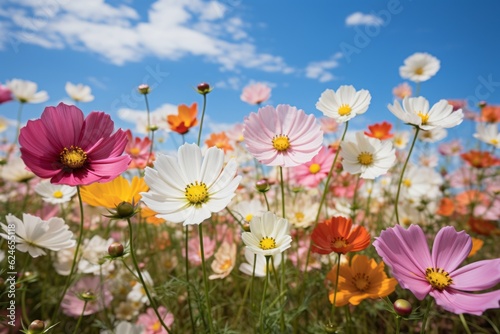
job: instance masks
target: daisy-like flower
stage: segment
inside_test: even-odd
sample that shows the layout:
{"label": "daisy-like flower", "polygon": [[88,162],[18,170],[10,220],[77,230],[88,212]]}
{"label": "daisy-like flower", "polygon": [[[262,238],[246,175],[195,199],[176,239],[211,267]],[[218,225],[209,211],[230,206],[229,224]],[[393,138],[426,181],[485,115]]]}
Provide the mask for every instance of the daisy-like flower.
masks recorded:
{"label": "daisy-like flower", "polygon": [[[340,265],[339,277],[335,302],[336,307],[344,306],[348,304],[357,305],[365,299],[376,299],[385,297],[394,292],[395,288],[398,283],[396,279],[392,278],[388,278],[384,270],[384,262],[376,263],[375,259],[371,259],[364,255],[355,255],[350,262],[344,263]],[[327,279],[335,284],[337,272],[337,266],[334,266],[331,271],[327,274]],[[333,289],[329,294],[330,303],[333,303],[334,297]]]}
{"label": "daisy-like flower", "polygon": [[440,68],[440,61],[435,57],[427,53],[415,53],[404,60],[404,65],[399,68],[400,75],[403,79],[407,79],[414,82],[423,82],[428,80],[437,73]]}
{"label": "daisy-like flower", "polygon": [[70,82],[67,82],[65,86],[66,93],[67,93],[70,98],[77,102],[90,102],[94,100],[94,96],[91,93],[91,88],[88,86],[82,84],[78,84],[76,85]]}
{"label": "daisy-like flower", "polygon": [[357,132],[354,140],[347,140],[342,142],[340,146],[341,146],[340,156],[343,158],[342,165],[345,171],[352,174],[360,174],[360,177],[366,179],[373,179],[386,173],[394,164],[396,160],[395,149],[390,141],[380,141],[379,139],[368,137],[361,132]]}
{"label": "daisy-like flower", "polygon": [[484,168],[488,168],[494,166],[500,165],[500,159],[490,153],[491,152],[485,151],[471,150],[461,154],[460,157],[471,166],[479,169]]}
{"label": "daisy-like flower", "polygon": [[71,287],[67,291],[61,303],[61,308],[64,314],[77,318],[84,314],[84,316],[98,313],[108,306],[114,298],[108,288],[106,283],[101,283],[101,278],[98,276],[85,276],[80,279]]}
{"label": "daisy-like flower", "polygon": [[[168,334],[167,329],[163,328],[153,308],[148,308],[144,314],[139,315],[136,325],[140,325],[145,329],[140,333],[145,334]],[[169,312],[163,305],[158,308],[158,312],[166,326],[170,328],[174,322],[174,318],[173,314]]]}
{"label": "daisy-like flower", "polygon": [[126,334],[143,334],[143,330],[142,326],[135,325],[129,322],[125,321],[120,321],[113,330],[103,330],[99,333],[102,334],[113,334],[117,333]]}
{"label": "daisy-like flower", "polygon": [[235,205],[234,208],[235,213],[239,214],[247,224],[251,221],[253,217],[260,217],[266,210],[264,204],[257,198],[253,198],[252,200],[248,200],[242,201]]}
{"label": "daisy-like flower", "polygon": [[211,267],[214,273],[215,274],[210,275],[208,279],[222,279],[226,277],[230,274],[233,269],[236,262],[236,253],[237,251],[235,242],[230,244],[228,242],[224,241],[221,245],[217,251],[214,256],[215,260],[212,262]]}
{"label": "daisy-like flower", "polygon": [[437,127],[450,128],[461,124],[463,120],[463,113],[461,109],[454,111],[452,106],[447,101],[443,99],[436,103],[429,109],[429,101],[423,97],[415,97],[413,98],[404,98],[402,102],[403,106],[396,100],[393,105],[389,104],[388,109],[398,118],[404,122],[418,127],[424,130],[430,130]]}
{"label": "daisy-like flower", "polygon": [[336,91],[329,89],[325,90],[321,95],[316,105],[317,109],[323,112],[325,116],[332,118],[339,123],[343,123],[353,118],[357,115],[365,113],[369,106],[371,99],[370,91],[362,90],[356,91],[354,87],[349,85],[350,86],[343,85]]}
{"label": "daisy-like flower", "polygon": [[406,82],[404,82],[398,85],[399,86],[394,87],[392,92],[394,96],[395,97],[401,99],[401,100],[412,95],[412,89],[410,85]]}
{"label": "daisy-like flower", "polygon": [[234,150],[233,146],[229,143],[229,138],[224,131],[223,132],[217,133],[212,133],[209,138],[205,141],[205,143],[208,147],[212,147],[214,146],[224,151],[224,153]]}
{"label": "daisy-like flower", "polygon": [[465,110],[467,106],[467,100],[448,100],[448,103],[452,106],[454,111],[461,109]]}
{"label": "daisy-like flower", "polygon": [[7,102],[12,100],[12,93],[10,89],[8,87],[1,84],[0,85],[0,104]]}
{"label": "daisy-like flower", "polygon": [[487,105],[481,108],[480,119],[482,122],[496,123],[500,122],[500,106],[498,105]]}
{"label": "daisy-like flower", "polygon": [[197,103],[193,103],[190,107],[184,104],[178,106],[178,115],[167,115],[167,121],[169,126],[171,130],[178,133],[182,135],[187,133],[190,129],[198,124],[197,115]]}
{"label": "daisy-like flower", "polygon": [[29,169],[38,176],[42,178],[50,178],[52,183],[74,186],[109,181],[115,178],[127,169],[131,159],[128,155],[122,155],[127,142],[126,133],[120,129],[113,133],[114,124],[109,115],[102,112],[91,112],[85,119],[83,112],[75,106],[71,106],[61,103],[56,107],[46,107],[39,120],[29,121],[26,126],[21,129],[19,139],[21,156]]}
{"label": "daisy-like flower", "polygon": [[267,272],[272,270],[271,264],[274,264],[274,268],[277,269],[281,263],[282,255],[279,253],[273,256],[273,260],[267,263],[265,255],[254,253],[250,248],[245,248],[244,252],[244,256],[246,261],[245,263],[240,264],[239,270],[245,274],[249,276],[262,277],[266,277]]}
{"label": "daisy-like flower", "polygon": [[145,180],[151,190],[141,193],[143,202],[151,209],[157,212],[157,217],[176,223],[184,222],[184,225],[198,224],[211,217],[211,214],[223,210],[231,201],[239,184],[241,176],[236,176],[237,162],[231,158],[224,168],[224,152],[216,147],[209,148],[203,158],[200,148],[194,144],[184,144],[179,148],[177,159],[167,155],[159,154],[155,162],[154,168],[147,167],[145,173]]}
{"label": "daisy-like flower", "polygon": [[485,260],[469,264],[463,267],[457,268],[467,257],[472,247],[471,237],[463,231],[457,232],[454,227],[448,226],[440,229],[435,238],[431,254],[429,250],[424,232],[418,225],[412,225],[407,229],[398,225],[383,231],[373,244],[378,253],[392,270],[393,275],[402,287],[411,291],[421,301],[429,294],[435,299],[436,303],[448,311],[457,314],[467,313],[476,315],[480,315],[487,309],[499,308],[500,290],[479,294],[474,292],[491,288],[500,283],[500,259]]}
{"label": "daisy-like flower", "polygon": [[401,150],[405,149],[409,141],[410,133],[407,131],[402,131],[400,132],[396,132],[394,135],[393,140],[393,144],[395,148]]}
{"label": "daisy-like flower", "polygon": [[240,97],[242,101],[252,105],[259,105],[269,99],[271,95],[271,88],[265,84],[261,83],[256,83],[249,85],[244,88]]}
{"label": "daisy-like flower", "polygon": [[402,193],[404,197],[410,200],[417,201],[423,198],[430,199],[436,198],[441,194],[440,187],[443,183],[443,178],[435,169],[423,166],[409,165],[405,172],[404,176],[402,179]]}
{"label": "daisy-like flower", "polygon": [[125,152],[130,156],[132,160],[129,166],[129,169],[137,168],[141,169],[145,168],[147,163],[154,160],[154,152],[150,152],[152,143],[150,139],[147,137],[142,138],[133,136],[131,130],[126,130],[127,139],[128,139],[127,145],[125,148]]}
{"label": "daisy-like flower", "polygon": [[288,105],[279,105],[275,108],[271,106],[267,106],[259,109],[257,113],[251,113],[249,117],[244,120],[244,138],[248,151],[258,160],[263,164],[270,166],[293,167],[309,161],[318,153],[322,146],[323,138],[323,134],[318,123],[313,115],[306,115],[304,111]]}
{"label": "daisy-like flower", "polygon": [[10,90],[14,98],[18,101],[22,103],[39,103],[47,101],[49,97],[46,91],[41,91],[37,92],[38,87],[37,84],[31,81],[18,79],[11,79],[13,80],[7,81],[6,85]]}
{"label": "daisy-like flower", "polygon": [[340,216],[335,216],[317,224],[312,233],[311,238],[313,243],[311,249],[312,252],[322,254],[329,254],[333,252],[340,254],[345,254],[348,252],[360,251],[368,247],[370,243],[370,236],[365,228],[361,226],[352,227],[352,223],[351,219]]}
{"label": "daisy-like flower", "polygon": [[[6,216],[7,225],[0,223],[3,230],[7,233],[13,229],[9,227],[14,227],[16,232],[15,240],[17,244],[17,249],[21,252],[28,252],[32,257],[36,257],[47,254],[44,249],[55,251],[73,247],[76,242],[72,239],[73,234],[65,223],[63,219],[56,217],[51,218],[45,221],[38,217],[24,213],[22,220],[10,214]],[[1,233],[0,234],[4,239],[10,240],[8,235]]]}
{"label": "daisy-like flower", "polygon": [[461,143],[460,139],[456,139],[445,143],[443,143],[438,146],[438,150],[441,155],[446,156],[455,156],[459,155],[462,151],[463,150],[463,146]]}
{"label": "daisy-like flower", "polygon": [[43,180],[35,186],[34,190],[37,194],[41,196],[43,201],[53,204],[60,204],[69,202],[72,198],[77,192],[76,187],[65,185],[59,185],[53,184],[48,180]]}
{"label": "daisy-like flower", "polygon": [[395,135],[390,133],[393,125],[385,121],[381,123],[377,123],[368,126],[369,131],[365,131],[364,134],[370,137],[379,139],[380,140],[384,140],[392,138]]}
{"label": "daisy-like flower", "polygon": [[6,180],[14,182],[26,182],[34,178],[36,176],[32,172],[26,169],[26,165],[22,159],[18,157],[14,157],[9,160],[6,165],[1,168],[0,173],[0,177]]}
{"label": "daisy-like flower", "polygon": [[319,119],[320,123],[320,127],[322,131],[326,134],[335,133],[338,129],[339,123],[337,123],[334,119],[327,117],[322,117]]}
{"label": "daisy-like flower", "polygon": [[244,232],[242,235],[242,239],[246,246],[256,254],[260,254],[266,256],[272,256],[281,253],[290,247],[292,239],[289,233],[289,224],[287,219],[281,218],[269,211],[264,213],[261,217],[254,217],[250,222],[250,232]]}
{"label": "daisy-like flower", "polygon": [[323,179],[327,176],[329,172],[334,159],[334,155],[333,155],[331,150],[323,146],[316,156],[313,157],[310,161],[298,166],[294,167],[292,171],[293,177],[297,183],[306,187],[313,188],[318,186]]}
{"label": "daisy-like flower", "polygon": [[497,124],[493,123],[478,123],[476,127],[476,132],[473,137],[485,143],[493,146],[496,148],[500,148],[500,134]]}
{"label": "daisy-like flower", "polygon": [[437,142],[445,138],[448,134],[447,130],[443,128],[439,127],[437,127],[430,130],[423,130],[419,132],[418,137],[422,142],[433,143]]}

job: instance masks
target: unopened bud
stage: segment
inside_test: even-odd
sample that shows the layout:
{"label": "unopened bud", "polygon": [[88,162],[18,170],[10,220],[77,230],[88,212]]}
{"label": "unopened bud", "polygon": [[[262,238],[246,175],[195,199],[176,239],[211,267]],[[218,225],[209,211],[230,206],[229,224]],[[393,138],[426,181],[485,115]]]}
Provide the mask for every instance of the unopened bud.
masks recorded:
{"label": "unopened bud", "polygon": [[118,217],[125,218],[132,217],[135,211],[135,208],[131,203],[127,202],[122,202],[116,206],[116,213]]}
{"label": "unopened bud", "polygon": [[89,290],[80,294],[81,299],[85,301],[91,301],[95,299],[96,297],[96,295],[91,291]]}
{"label": "unopened bud", "polygon": [[256,187],[258,191],[263,193],[267,192],[270,188],[270,186],[268,180],[264,178],[265,179],[261,179],[256,182]]}
{"label": "unopened bud", "polygon": [[150,92],[150,88],[149,85],[145,84],[142,84],[138,86],[138,90],[140,93],[145,95],[149,93]]}
{"label": "unopened bud", "polygon": [[398,299],[393,303],[394,309],[397,315],[405,317],[408,316],[412,313],[412,306],[407,300],[403,299]]}
{"label": "unopened bud", "polygon": [[211,90],[210,85],[207,83],[203,82],[203,83],[198,84],[197,89],[198,93],[204,95],[208,94]]}
{"label": "unopened bud", "polygon": [[121,243],[117,242],[113,242],[113,243],[109,245],[108,250],[109,255],[113,257],[118,257],[123,256],[124,252],[124,247]]}
{"label": "unopened bud", "polygon": [[45,329],[45,324],[43,321],[39,320],[35,320],[29,325],[28,329],[30,334],[31,333],[33,334],[42,333]]}
{"label": "unopened bud", "polygon": [[482,108],[486,106],[487,104],[487,102],[485,101],[481,101],[478,103],[478,107]]}

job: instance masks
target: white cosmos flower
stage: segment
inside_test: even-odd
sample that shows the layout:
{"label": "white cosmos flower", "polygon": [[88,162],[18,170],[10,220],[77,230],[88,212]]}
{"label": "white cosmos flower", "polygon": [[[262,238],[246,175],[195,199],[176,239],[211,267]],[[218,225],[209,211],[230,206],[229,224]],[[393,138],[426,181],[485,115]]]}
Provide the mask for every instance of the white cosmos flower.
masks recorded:
{"label": "white cosmos flower", "polygon": [[392,139],[394,147],[397,149],[405,149],[409,141],[410,135],[411,134],[407,131],[402,131],[400,132],[396,132],[394,135],[393,139]]}
{"label": "white cosmos flower", "polygon": [[34,178],[35,174],[28,170],[27,169],[25,164],[21,157],[14,157],[9,160],[5,166],[3,166],[0,172],[0,177],[6,180],[14,182],[25,182],[30,180]]}
{"label": "white cosmos flower", "polygon": [[[23,221],[9,213],[6,217],[7,225],[0,223],[4,231],[8,233],[13,229],[8,228],[13,226],[16,234],[15,240],[17,244],[17,249],[21,252],[28,252],[32,257],[36,257],[47,254],[43,248],[55,251],[73,247],[76,242],[73,238],[73,234],[62,218],[54,217],[44,222],[41,218],[29,214],[23,213]],[[10,239],[8,235],[0,233],[0,236],[6,239]]]}
{"label": "white cosmos flower", "polygon": [[382,141],[376,138],[368,137],[362,132],[357,132],[353,140],[345,140],[340,145],[341,148],[340,155],[343,158],[342,163],[344,170],[351,174],[361,174],[360,177],[366,179],[372,179],[386,173],[394,164],[396,160],[395,149],[390,141]]}
{"label": "white cosmos flower", "polygon": [[440,61],[433,56],[427,53],[415,53],[404,60],[404,65],[399,68],[400,75],[403,79],[407,79],[416,82],[422,82],[426,81],[436,74],[440,68]]}
{"label": "white cosmos flower", "polygon": [[37,92],[38,87],[37,84],[31,81],[18,79],[11,79],[13,80],[7,81],[6,85],[11,91],[13,97],[17,100],[22,103],[39,103],[47,101],[49,97],[46,91],[41,91]]}
{"label": "white cosmos flower", "polygon": [[278,217],[271,212],[267,211],[260,217],[254,217],[250,222],[250,232],[244,232],[242,235],[242,239],[247,248],[251,249],[254,253],[268,256],[278,254],[289,248],[292,240],[289,234],[289,224],[286,219]]}
{"label": "white cosmos flower", "polygon": [[50,183],[50,180],[43,180],[35,186],[34,191],[42,197],[43,201],[53,204],[57,204],[66,203],[70,201],[77,191],[76,187],[65,185],[58,184],[58,185]]}
{"label": "white cosmos flower", "polygon": [[91,93],[91,88],[88,86],[81,84],[76,84],[76,85],[70,82],[66,82],[65,89],[70,98],[77,102],[90,102],[94,100],[94,96]]}
{"label": "white cosmos flower", "polygon": [[257,198],[250,200],[245,200],[241,201],[234,206],[234,212],[238,214],[244,219],[246,223],[249,223],[254,216],[260,217],[266,210],[265,205]]}
{"label": "white cosmos flower", "polygon": [[401,190],[404,197],[411,201],[417,202],[423,199],[436,199],[440,194],[440,187],[443,183],[443,179],[441,175],[432,168],[423,166],[410,165],[406,170],[402,182],[402,186]]}
{"label": "white cosmos flower", "polygon": [[339,87],[339,88],[336,92],[330,89],[325,90],[321,95],[316,105],[317,109],[323,112],[325,116],[332,118],[339,123],[345,122],[351,119],[357,115],[365,113],[369,106],[371,99],[370,91],[364,90],[356,91],[354,87],[350,85],[348,86],[344,85]]}
{"label": "white cosmos flower", "polygon": [[112,238],[104,239],[98,235],[94,235],[91,239],[85,239],[82,246],[81,253],[81,257],[78,264],[78,268],[79,272],[84,273],[93,273],[94,275],[98,275],[101,273],[105,275],[114,270],[114,266],[113,261],[107,261],[102,263],[103,258],[108,255],[108,248],[114,241]]}
{"label": "white cosmos flower", "polygon": [[421,141],[430,143],[434,143],[441,140],[445,138],[448,134],[446,129],[439,127],[438,127],[428,130],[423,130],[419,132],[418,136]]}
{"label": "white cosmos flower", "polygon": [[162,154],[158,154],[154,164],[154,168],[147,167],[145,173],[145,181],[151,189],[147,192],[141,193],[143,202],[151,209],[157,213],[157,217],[176,223],[184,222],[184,225],[199,224],[211,217],[211,214],[223,210],[229,203],[234,196],[242,176],[236,176],[237,166],[236,160],[231,159],[224,168],[224,151],[213,146],[208,149],[204,157],[202,157],[201,149],[195,144],[184,144],[179,149],[177,158]]}
{"label": "white cosmos flower", "polygon": [[476,132],[473,137],[483,142],[493,146],[496,148],[500,148],[500,134],[498,130],[497,124],[493,123],[478,123],[476,127]]}
{"label": "white cosmos flower", "polygon": [[126,321],[120,321],[116,326],[114,330],[101,330],[100,334],[113,334],[117,333],[124,334],[140,334],[144,332],[144,331],[143,327]]}
{"label": "white cosmos flower", "polygon": [[[253,273],[255,277],[265,277],[268,270],[272,270],[271,264],[274,263],[274,268],[277,269],[281,263],[281,256],[279,253],[273,256],[273,261],[269,263],[269,267],[267,266],[266,259],[264,255],[254,253],[250,248],[245,248],[245,253],[244,255],[247,262],[240,264],[239,270],[245,274],[251,276]],[[254,267],[256,268],[254,272]],[[255,267],[254,265],[255,261]]]}
{"label": "white cosmos flower", "polygon": [[414,125],[424,130],[430,130],[437,127],[450,128],[460,124],[463,120],[463,113],[461,109],[453,111],[453,106],[450,105],[447,100],[442,99],[436,103],[429,109],[429,101],[423,97],[405,97],[403,100],[403,108],[397,100],[395,100],[393,105],[389,104],[388,109],[397,117],[405,123]]}

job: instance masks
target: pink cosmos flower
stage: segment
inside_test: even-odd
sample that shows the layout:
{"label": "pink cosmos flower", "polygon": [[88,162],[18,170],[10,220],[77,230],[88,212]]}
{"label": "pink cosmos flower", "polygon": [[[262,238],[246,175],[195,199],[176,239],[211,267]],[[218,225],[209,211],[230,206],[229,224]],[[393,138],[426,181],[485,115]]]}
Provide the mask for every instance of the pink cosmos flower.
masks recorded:
{"label": "pink cosmos flower", "polygon": [[395,97],[401,99],[401,100],[412,95],[412,89],[410,85],[406,82],[404,82],[398,85],[399,86],[394,87],[392,92],[394,96]]}
{"label": "pink cosmos flower", "polygon": [[455,139],[455,140],[450,141],[439,145],[438,148],[439,153],[444,156],[458,156],[463,151],[463,147],[460,140],[459,139]]}
{"label": "pink cosmos flower", "polygon": [[122,155],[127,143],[126,133],[120,129],[113,133],[114,124],[109,115],[102,112],[93,111],[85,119],[82,111],[76,107],[62,103],[55,107],[46,107],[39,120],[29,121],[26,126],[21,129],[19,139],[21,156],[27,166],[33,173],[42,178],[50,178],[53,184],[64,184],[72,186],[87,185],[96,182],[104,182],[112,180],[127,169],[131,159],[128,155]]}
{"label": "pink cosmos flower", "polygon": [[271,88],[265,84],[261,83],[257,83],[246,86],[243,90],[241,97],[240,95],[241,100],[252,105],[259,105],[269,99],[271,95]]}
{"label": "pink cosmos flower", "polygon": [[7,102],[12,100],[12,95],[11,90],[7,87],[0,84],[0,104]]}
{"label": "pink cosmos flower", "polygon": [[324,133],[335,133],[338,129],[339,123],[335,120],[333,118],[327,117],[322,117],[318,120],[320,121],[321,129]]}
{"label": "pink cosmos flower", "polygon": [[149,160],[150,162],[154,160],[153,152],[151,152],[151,158],[150,156],[151,140],[147,137],[141,138],[132,136],[132,131],[128,130],[125,132],[128,140],[125,150],[126,153],[129,154],[132,160],[128,168],[131,169],[136,168],[140,169],[144,169]]}
{"label": "pink cosmos flower", "polygon": [[312,188],[317,187],[320,183],[328,174],[333,162],[334,156],[331,150],[323,146],[320,150],[318,154],[312,158],[312,160],[301,165],[294,167],[292,172],[295,182],[306,187]]}
{"label": "pink cosmos flower", "polygon": [[[146,313],[139,315],[138,319],[136,324],[143,326],[143,334],[167,334],[168,332],[162,326],[156,314],[152,308],[148,308]],[[168,312],[164,306],[159,306],[158,311],[164,322],[166,326],[170,328],[174,321],[174,317],[172,313]]]}
{"label": "pink cosmos flower", "polygon": [[244,120],[244,138],[248,151],[258,160],[265,165],[271,166],[294,167],[310,161],[321,149],[323,140],[323,134],[318,123],[313,115],[306,115],[304,111],[288,105],[279,105],[275,108],[271,106],[267,106],[259,109],[257,113],[252,113]]}
{"label": "pink cosmos flower", "polygon": [[[106,285],[102,286],[100,276],[85,276],[76,282],[66,293],[61,303],[61,307],[64,314],[76,318],[82,315],[82,310],[84,316],[93,314],[101,311],[105,308],[109,306],[113,298],[112,294],[108,289]],[[85,300],[81,297],[86,297],[87,302],[85,306]]]}
{"label": "pink cosmos flower", "polygon": [[[197,266],[202,264],[201,252],[200,245],[199,237],[195,236],[188,241],[188,257],[189,261],[193,266]],[[205,259],[208,259],[214,254],[216,246],[216,241],[209,237],[205,236],[203,238],[204,253]]]}
{"label": "pink cosmos flower", "polygon": [[378,253],[392,270],[394,276],[403,288],[408,289],[421,301],[429,294],[435,299],[436,303],[448,311],[457,314],[465,313],[480,315],[487,309],[500,308],[500,290],[479,294],[473,292],[491,288],[500,282],[500,258],[475,262],[457,269],[458,265],[466,259],[472,247],[471,237],[463,231],[457,232],[453,226],[445,226],[437,233],[432,250],[432,256],[429,251],[425,235],[422,229],[417,225],[412,225],[407,229],[398,225],[383,231],[373,244]]}

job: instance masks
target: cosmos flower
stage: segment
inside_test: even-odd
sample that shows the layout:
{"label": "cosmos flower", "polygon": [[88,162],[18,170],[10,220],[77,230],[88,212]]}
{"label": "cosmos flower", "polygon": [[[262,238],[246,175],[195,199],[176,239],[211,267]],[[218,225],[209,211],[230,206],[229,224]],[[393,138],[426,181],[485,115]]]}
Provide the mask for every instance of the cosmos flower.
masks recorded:
{"label": "cosmos flower", "polygon": [[182,135],[187,133],[190,129],[198,124],[197,115],[197,103],[193,103],[190,107],[184,104],[178,106],[178,115],[167,115],[167,121],[169,126],[171,130],[178,133]]}
{"label": "cosmos flower", "polygon": [[392,92],[394,96],[395,97],[402,100],[403,99],[412,95],[412,89],[410,85],[406,82],[404,82],[398,85],[399,86],[394,87]]}
{"label": "cosmos flower", "polygon": [[414,98],[404,98],[402,102],[403,108],[398,101],[394,101],[393,105],[389,104],[388,109],[397,117],[404,122],[418,127],[424,130],[430,130],[436,128],[436,127],[449,128],[459,125],[463,119],[463,114],[461,109],[454,111],[452,106],[447,101],[443,99],[436,103],[429,109],[429,101],[423,97],[416,97]]}
{"label": "cosmos flower", "polygon": [[294,179],[297,183],[306,187],[312,188],[317,187],[320,183],[328,174],[332,165],[334,158],[331,150],[324,146],[323,146],[316,156],[313,157],[310,161],[298,166],[293,167],[292,173]]}
{"label": "cosmos flower", "polygon": [[440,68],[440,61],[433,56],[427,53],[415,53],[404,60],[404,65],[399,68],[400,75],[403,79],[407,79],[414,82],[423,82],[428,80],[438,72]]}
{"label": "cosmos flower", "polygon": [[325,116],[332,118],[339,123],[343,123],[353,118],[357,115],[365,113],[369,106],[371,99],[370,93],[366,90],[362,90],[356,91],[354,87],[344,85],[339,87],[339,88],[336,92],[330,89],[325,90],[321,95],[316,105],[317,109],[323,112]]}
{"label": "cosmos flower", "polygon": [[409,141],[410,133],[407,131],[402,131],[400,132],[396,132],[394,135],[393,140],[393,144],[395,148],[401,150],[405,149]]}
{"label": "cosmos flower", "polygon": [[319,119],[320,123],[320,127],[322,131],[326,134],[335,133],[338,129],[339,123],[336,122],[333,118],[327,117],[322,117]]}
{"label": "cosmos flower", "polygon": [[78,84],[76,85],[70,82],[67,82],[65,86],[66,93],[67,93],[70,98],[77,102],[90,102],[94,100],[94,96],[91,93],[91,88],[88,86],[82,84]]}
{"label": "cosmos flower", "polygon": [[[16,233],[15,241],[17,242],[16,248],[21,252],[28,252],[33,257],[37,257],[42,255],[46,255],[45,249],[56,251],[73,247],[76,242],[72,239],[73,233],[69,230],[69,226],[65,224],[63,219],[56,217],[51,218],[45,221],[38,217],[24,213],[22,220],[10,214],[6,216],[7,225],[0,223],[3,230],[7,233],[12,230],[7,227],[14,224]],[[1,233],[0,234],[4,239],[10,240],[8,235]]]}
{"label": "cosmos flower", "polygon": [[53,184],[64,184],[72,186],[87,185],[96,182],[103,182],[111,180],[119,175],[127,169],[131,159],[128,155],[122,155],[127,141],[126,134],[120,129],[113,133],[114,124],[109,115],[102,112],[91,112],[85,119],[83,112],[75,106],[71,106],[61,103],[56,107],[46,107],[39,120],[29,121],[26,126],[21,129],[19,139],[21,156],[29,169],[38,176],[42,178],[50,178]]}
{"label": "cosmos flower", "polygon": [[361,132],[357,132],[354,140],[346,140],[341,143],[341,147],[340,156],[343,158],[342,163],[344,170],[352,174],[360,174],[360,177],[366,179],[373,179],[386,173],[394,164],[396,160],[395,150],[390,141],[381,141],[378,139],[369,137]]}
{"label": "cosmos flower", "polygon": [[240,264],[239,270],[248,276],[252,276],[253,273],[255,277],[266,277],[267,271],[272,270],[271,263],[274,264],[274,268],[277,269],[281,263],[282,258],[281,253],[279,253],[273,256],[273,260],[269,264],[268,268],[266,258],[264,255],[255,253],[249,248],[245,248],[244,252],[244,256],[246,261],[245,263]]}
{"label": "cosmos flower", "polygon": [[446,156],[456,156],[460,154],[462,152],[463,148],[460,139],[456,139],[445,143],[443,143],[438,146],[438,150],[441,155]]}
{"label": "cosmos flower", "polygon": [[471,150],[461,154],[460,157],[471,166],[479,169],[483,168],[487,168],[495,166],[500,165],[500,159],[490,153],[491,152],[485,151]]}
{"label": "cosmos flower", "polygon": [[131,131],[129,129],[125,132],[128,140],[127,144],[125,148],[125,152],[132,158],[131,162],[128,169],[138,168],[143,170],[148,162],[154,161],[154,152],[151,152],[151,147],[152,143],[148,136],[143,138],[133,136]]}
{"label": "cosmos flower", "polygon": [[388,139],[393,138],[394,134],[391,134],[390,132],[392,128],[392,124],[389,123],[385,121],[381,123],[377,123],[368,126],[369,131],[365,131],[364,134],[370,137],[379,139],[380,140],[384,140]]}
{"label": "cosmos flower", "polygon": [[111,302],[113,297],[106,284],[101,282],[101,277],[97,276],[85,276],[81,278],[72,286],[67,291],[61,303],[61,308],[64,314],[76,318],[80,317],[83,313],[84,316],[97,313],[108,307]]}
{"label": "cosmos flower", "polygon": [[230,244],[224,240],[215,254],[214,257],[215,258],[211,265],[212,271],[215,273],[211,275],[210,274],[209,279],[222,279],[226,277],[230,274],[233,269],[236,262],[236,257],[237,251],[235,242]]}
{"label": "cosmos flower", "polygon": [[457,268],[467,257],[472,247],[471,237],[463,231],[457,232],[453,226],[447,226],[440,229],[435,238],[431,254],[429,250],[424,232],[418,225],[412,225],[407,229],[397,225],[383,231],[373,244],[377,252],[392,270],[393,275],[402,287],[411,291],[419,300],[423,300],[428,294],[433,297],[438,305],[450,312],[458,314],[466,313],[480,315],[487,309],[498,308],[500,300],[500,290],[479,294],[474,292],[491,288],[500,283],[500,258],[491,260],[485,260],[469,264],[463,267]]}
{"label": "cosmos flower", "polygon": [[39,103],[47,101],[49,97],[46,91],[41,91],[37,92],[38,87],[37,84],[31,81],[18,79],[12,79],[6,83],[7,88],[9,88],[11,92],[13,97],[18,101],[22,103]]}
{"label": "cosmos flower", "polygon": [[480,116],[480,120],[484,122],[495,123],[496,123],[500,122],[500,106],[491,105],[487,105],[481,108]]}
{"label": "cosmos flower", "polygon": [[205,144],[209,147],[216,147],[223,150],[225,154],[226,152],[234,150],[233,146],[229,143],[229,138],[223,130],[222,132],[218,133],[211,133],[209,138],[205,141]]}
{"label": "cosmos flower", "polygon": [[[153,308],[148,308],[145,313],[141,314],[138,318],[136,324],[142,326],[143,328],[142,334],[166,334],[168,333],[165,328],[163,328]],[[158,312],[166,326],[170,328],[174,321],[174,317],[172,313],[168,312],[164,306],[158,307]]]}
{"label": "cosmos flower", "polygon": [[10,158],[6,165],[4,165],[0,171],[0,177],[6,180],[14,182],[26,182],[34,178],[35,174],[30,171],[26,169],[26,165],[24,161],[19,157]]}
{"label": "cosmos flower", "polygon": [[[352,261],[341,264],[335,301],[337,307],[343,306],[348,304],[357,305],[365,299],[377,299],[385,297],[394,292],[395,288],[398,283],[396,279],[392,278],[388,278],[384,270],[384,262],[376,263],[375,259],[371,259],[364,255],[355,255],[352,259]],[[337,272],[336,264],[327,275],[327,280],[335,284]],[[329,296],[330,302],[333,303],[334,297],[334,290],[331,290]]]}
{"label": "cosmos flower", "polygon": [[473,136],[477,139],[485,143],[493,146],[496,148],[500,148],[500,133],[498,130],[498,125],[494,123],[477,123],[476,132]]}
{"label": "cosmos flower", "polygon": [[60,204],[69,202],[77,192],[76,187],[65,185],[59,185],[53,184],[48,180],[43,180],[35,186],[34,190],[37,194],[41,196],[43,201],[53,204]]}
{"label": "cosmos flower", "polygon": [[102,330],[101,329],[100,334],[113,334],[117,333],[124,334],[142,334],[143,330],[142,326],[135,325],[129,322],[125,321],[121,320],[123,321],[118,322],[116,326],[115,325],[114,330]]}
{"label": "cosmos flower", "polygon": [[240,97],[242,101],[252,105],[259,105],[269,99],[271,95],[271,88],[263,83],[256,83],[248,85],[244,88]]}
{"label": "cosmos flower", "polygon": [[439,127],[438,127],[428,130],[421,130],[418,135],[419,140],[423,141],[421,142],[433,143],[437,142],[445,138],[448,134],[447,130],[443,128]]}
{"label": "cosmos flower", "polygon": [[12,100],[12,93],[10,89],[8,87],[1,84],[0,85],[0,104],[7,102]]}
{"label": "cosmos flower", "polygon": [[237,164],[235,160],[231,159],[224,168],[224,152],[216,147],[209,148],[203,158],[200,148],[194,144],[184,144],[179,148],[177,159],[167,155],[159,154],[153,168],[147,167],[145,173],[145,180],[151,190],[141,193],[143,202],[151,209],[157,212],[157,217],[176,223],[185,223],[183,225],[198,224],[211,217],[211,214],[223,210],[231,201],[239,184],[241,176],[236,176]]}
{"label": "cosmos flower", "polygon": [[272,166],[291,167],[299,165],[309,161],[318,153],[322,146],[323,134],[318,123],[313,115],[306,115],[304,111],[288,105],[279,105],[275,108],[271,106],[267,106],[259,109],[257,113],[251,113],[249,117],[244,120],[244,138],[248,151],[258,160],[265,165]]}

